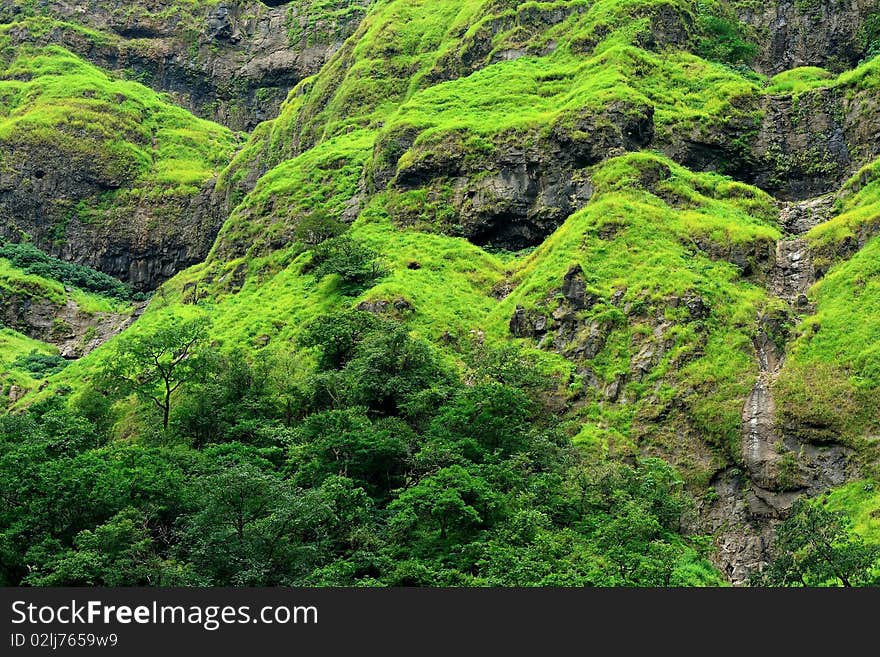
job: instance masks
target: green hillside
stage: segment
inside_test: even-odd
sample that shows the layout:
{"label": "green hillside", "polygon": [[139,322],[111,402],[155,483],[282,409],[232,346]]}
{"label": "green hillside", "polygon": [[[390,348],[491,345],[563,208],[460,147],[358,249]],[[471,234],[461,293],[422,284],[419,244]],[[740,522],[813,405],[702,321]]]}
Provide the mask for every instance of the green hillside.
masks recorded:
{"label": "green hillside", "polygon": [[[0,423],[5,508],[0,511],[0,583],[5,585],[560,586],[876,585],[880,562],[877,516],[880,281],[879,7],[825,3],[780,7],[795,26],[821,16],[835,18],[814,34],[828,49],[806,47],[802,31],[789,33],[792,67],[778,71],[772,29],[749,2],[582,0],[550,2],[389,0],[372,2],[353,32],[316,73],[294,85],[277,115],[243,136],[190,114],[171,97],[107,72],[58,45],[6,46],[0,85],[0,216],[9,242],[31,242],[55,256],[36,273],[20,261],[0,259],[0,383],[8,401]],[[87,313],[98,328],[55,341],[21,310],[34,300]],[[48,189],[33,172],[61,155],[75,170]],[[188,3],[185,24],[198,26],[203,3]],[[111,35],[47,15],[97,40]],[[317,12],[323,4],[293,2],[287,12]],[[63,260],[86,265],[72,284]],[[327,3],[325,20],[342,21],[338,3]],[[834,539],[821,551],[807,527]],[[128,283],[117,294],[106,273]]]}

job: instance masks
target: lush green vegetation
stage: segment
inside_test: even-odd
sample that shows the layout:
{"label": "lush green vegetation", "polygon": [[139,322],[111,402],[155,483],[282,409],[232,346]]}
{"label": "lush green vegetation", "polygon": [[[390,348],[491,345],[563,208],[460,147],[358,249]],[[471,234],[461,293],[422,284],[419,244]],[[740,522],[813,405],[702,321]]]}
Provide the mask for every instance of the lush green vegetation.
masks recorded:
{"label": "lush green vegetation", "polygon": [[34,388],[37,381],[42,380],[49,370],[42,370],[37,372],[32,364],[39,355],[49,360],[44,362],[53,362],[58,355],[57,348],[42,342],[27,337],[9,328],[0,327],[0,390],[7,395],[14,387],[22,392]]}
{"label": "lush green vegetation", "polygon": [[[75,363],[9,330],[0,331],[0,381],[5,392],[33,390],[0,419],[0,585],[317,585],[614,586],[720,585],[724,577],[710,564],[715,536],[698,536],[694,514],[718,502],[713,476],[743,466],[743,404],[760,373],[756,349],[767,319],[780,318],[785,364],[773,386],[780,426],[809,444],[844,443],[864,479],[833,491],[819,502],[799,503],[778,532],[776,558],[758,582],[775,585],[863,585],[877,582],[877,458],[880,304],[877,240],[880,164],[865,165],[837,194],[834,218],[805,236],[823,279],[810,292],[803,322],[770,286],[776,241],[784,237],[776,199],[729,176],[755,165],[747,148],[758,132],[768,95],[797,102],[824,89],[870,109],[880,64],[876,57],[837,77],[821,68],[803,67],[767,79],[750,69],[760,36],[738,21],[727,3],[672,0],[526,2],[393,0],[373,3],[300,2],[286,28],[298,44],[364,12],[360,27],[317,76],[301,81],[275,119],[259,126],[235,156],[237,137],[221,127],[199,120],[137,83],[115,79],[57,46],[6,49],[0,92],[0,141],[14,146],[39,144],[87,162],[109,190],[71,208],[71,219],[109,225],[146,204],[176,215],[217,175],[213,199],[229,212],[209,258],[162,285],[135,326]],[[590,193],[538,246],[519,252],[482,248],[463,239],[461,200],[523,153],[550,153],[531,167],[570,155],[566,173]],[[96,307],[130,295],[115,279],[50,258],[25,243],[0,246],[0,291],[22,291],[62,304],[75,293]],[[652,151],[628,131],[641,121],[653,132]],[[565,287],[574,277],[583,290],[574,302]],[[693,146],[695,169],[681,166]]]}
{"label": "lush green vegetation", "polygon": [[118,280],[91,268],[66,262],[50,256],[28,243],[16,243],[8,242],[0,245],[0,258],[5,258],[14,266],[22,270],[27,274],[58,281],[85,291],[122,300],[129,300],[133,297],[130,288]]}
{"label": "lush green vegetation", "polygon": [[782,586],[853,586],[880,585],[880,545],[866,544],[860,535],[851,533],[851,520],[843,512],[826,510],[821,504],[800,500],[795,503],[790,516],[778,527],[775,546],[777,556],[769,568],[761,574],[757,581],[762,584]]}
{"label": "lush green vegetation", "polygon": [[200,364],[186,375],[166,430],[150,393],[132,397],[136,420],[124,430],[138,436],[137,444],[112,439],[113,400],[126,393],[97,385],[68,410],[58,397],[31,407],[27,414],[0,418],[2,485],[6,504],[0,514],[0,582],[12,585],[150,585],[193,584],[281,585],[708,585],[722,582],[704,557],[705,541],[680,534],[681,521],[692,507],[680,478],[662,461],[647,458],[633,465],[587,460],[558,430],[558,420],[522,389],[498,381],[490,369],[475,368],[476,384],[464,387],[424,341],[412,338],[403,326],[360,312],[322,317],[308,327],[301,341],[314,355],[309,375],[292,379],[287,373],[303,367],[281,355],[251,365],[237,352],[220,352],[175,330],[121,350],[133,358],[150,349],[163,351],[180,337]]}
{"label": "lush green vegetation", "polygon": [[[223,126],[199,119],[171,102],[170,97],[103,71],[58,45],[39,45],[55,27],[39,22],[26,24],[30,31],[43,27],[41,39],[16,46],[8,34],[25,28],[18,23],[0,26],[0,144],[4,147],[0,164],[7,175],[14,173],[20,178],[13,184],[25,191],[45,179],[49,185],[38,228],[23,217],[3,216],[3,234],[21,240],[63,246],[70,236],[111,232],[134,239],[147,234],[157,241],[161,235],[175,236],[185,232],[192,213],[191,204],[204,187],[230,161],[239,138]],[[99,287],[115,296],[124,295],[123,289],[94,280],[73,283]],[[53,271],[42,270],[42,275],[59,276],[59,265],[52,265]],[[56,181],[60,169],[68,172],[69,181]]]}
{"label": "lush green vegetation", "polygon": [[57,354],[50,354],[42,353],[36,350],[30,352],[19,356],[13,361],[12,366],[26,371],[36,377],[47,377],[53,374],[60,372],[69,362]]}
{"label": "lush green vegetation", "polygon": [[198,119],[140,84],[116,79],[60,47],[50,46],[45,48],[19,47],[14,49],[15,57],[6,63],[0,88],[0,140],[11,146],[32,142],[44,143],[76,159],[89,159],[91,168],[109,181],[138,183],[157,200],[164,194],[192,194],[228,160],[235,143],[233,134],[221,127]]}

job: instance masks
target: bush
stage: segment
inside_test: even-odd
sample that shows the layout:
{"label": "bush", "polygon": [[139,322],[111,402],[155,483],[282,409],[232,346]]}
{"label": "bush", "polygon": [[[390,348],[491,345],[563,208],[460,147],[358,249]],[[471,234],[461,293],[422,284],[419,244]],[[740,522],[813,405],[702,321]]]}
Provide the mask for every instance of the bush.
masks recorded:
{"label": "bush", "polygon": [[10,242],[0,245],[0,257],[8,259],[16,267],[30,274],[52,279],[83,290],[126,301],[132,299],[132,290],[120,281],[108,275],[85,266],[68,263],[48,255],[31,244]]}
{"label": "bush", "polygon": [[353,296],[368,288],[376,281],[389,273],[383,267],[378,259],[378,253],[359,242],[345,236],[340,236],[322,242],[314,249],[312,263],[316,277],[320,279],[328,275],[335,274],[339,276],[342,282],[342,293]]}
{"label": "bush", "polygon": [[340,221],[325,216],[318,212],[313,212],[302,219],[298,224],[295,230],[295,235],[297,239],[305,244],[312,246],[322,243],[330,239],[340,236],[348,227]]}
{"label": "bush", "polygon": [[18,357],[13,363],[13,367],[24,370],[38,377],[44,377],[58,373],[66,367],[68,363],[65,359],[58,355],[54,355],[42,354],[36,351],[32,351],[29,353]]}
{"label": "bush", "polygon": [[733,17],[725,17],[712,14],[702,2],[699,6],[698,27],[702,34],[697,43],[696,54],[708,60],[729,64],[750,63],[755,57],[757,53],[757,46],[748,40],[744,25]]}

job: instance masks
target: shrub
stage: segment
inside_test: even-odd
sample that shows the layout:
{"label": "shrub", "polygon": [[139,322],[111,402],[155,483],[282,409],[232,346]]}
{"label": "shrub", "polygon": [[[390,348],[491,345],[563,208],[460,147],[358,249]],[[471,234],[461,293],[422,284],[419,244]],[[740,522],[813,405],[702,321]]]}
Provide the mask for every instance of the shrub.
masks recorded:
{"label": "shrub", "polygon": [[23,270],[27,273],[55,280],[82,290],[129,301],[133,297],[130,288],[120,281],[108,275],[85,266],[68,263],[48,255],[29,243],[8,243],[0,245],[0,257],[8,259],[14,266]]}
{"label": "shrub", "polygon": [[42,354],[36,351],[31,351],[29,354],[19,356],[14,362],[12,366],[26,371],[38,377],[45,377],[59,372],[65,368],[68,363],[63,357],[56,355]]}
{"label": "shrub", "polygon": [[355,295],[366,289],[388,273],[384,268],[378,258],[378,253],[359,242],[345,236],[340,236],[325,241],[314,248],[312,263],[316,277],[320,279],[328,275],[335,274],[339,276],[342,282],[341,291],[347,295]]}

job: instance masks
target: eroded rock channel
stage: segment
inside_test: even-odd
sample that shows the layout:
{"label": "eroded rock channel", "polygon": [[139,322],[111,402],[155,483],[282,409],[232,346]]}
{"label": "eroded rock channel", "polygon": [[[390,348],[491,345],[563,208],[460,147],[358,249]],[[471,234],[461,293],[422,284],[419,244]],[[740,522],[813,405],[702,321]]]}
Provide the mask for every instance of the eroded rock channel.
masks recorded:
{"label": "eroded rock channel", "polygon": [[786,516],[796,499],[803,495],[817,495],[831,487],[841,485],[856,474],[849,448],[837,443],[817,445],[806,442],[778,422],[773,391],[774,385],[785,362],[785,353],[792,326],[814,311],[807,298],[807,291],[817,278],[804,233],[830,218],[833,198],[827,196],[785,205],[780,216],[780,224],[787,234],[776,244],[775,260],[768,283],[768,290],[788,306],[785,311],[758,317],[754,347],[760,371],[752,391],[745,401],[742,416],[740,467],[730,467],[717,474],[712,484],[718,501],[708,515],[710,528],[720,536],[717,562],[733,584],[744,584],[769,562],[775,528]]}

